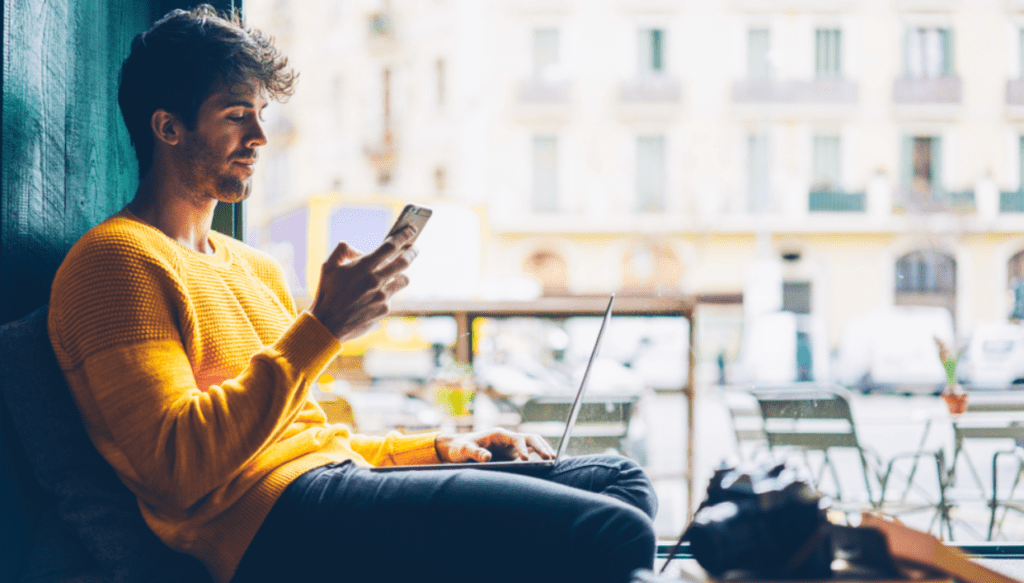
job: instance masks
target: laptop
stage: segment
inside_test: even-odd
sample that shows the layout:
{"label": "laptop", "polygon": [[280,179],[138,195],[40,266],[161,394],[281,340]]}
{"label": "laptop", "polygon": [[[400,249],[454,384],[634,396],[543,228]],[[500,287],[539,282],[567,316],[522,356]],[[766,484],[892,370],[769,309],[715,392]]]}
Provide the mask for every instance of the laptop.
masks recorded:
{"label": "laptop", "polygon": [[564,455],[583,400],[583,396],[588,385],[589,378],[601,345],[604,333],[611,316],[615,295],[611,294],[610,298],[587,365],[570,411],[555,457],[548,460],[520,460],[477,462],[443,463],[437,464],[411,465],[371,467],[370,470],[376,472],[429,470],[476,469],[530,473],[529,472],[552,467]]}

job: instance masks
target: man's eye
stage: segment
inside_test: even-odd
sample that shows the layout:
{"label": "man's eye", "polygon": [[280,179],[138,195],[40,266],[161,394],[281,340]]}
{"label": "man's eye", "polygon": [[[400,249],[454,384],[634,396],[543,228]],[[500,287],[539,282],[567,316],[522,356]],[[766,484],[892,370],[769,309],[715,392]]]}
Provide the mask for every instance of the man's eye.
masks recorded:
{"label": "man's eye", "polygon": [[243,121],[245,119],[244,116],[228,116],[228,119],[232,121],[239,122]]}

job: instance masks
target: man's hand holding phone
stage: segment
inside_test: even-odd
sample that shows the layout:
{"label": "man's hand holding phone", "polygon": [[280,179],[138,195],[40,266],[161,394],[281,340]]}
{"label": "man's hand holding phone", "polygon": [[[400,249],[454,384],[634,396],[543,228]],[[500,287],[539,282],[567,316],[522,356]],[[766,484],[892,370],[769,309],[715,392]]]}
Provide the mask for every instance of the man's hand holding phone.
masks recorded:
{"label": "man's hand holding phone", "polygon": [[412,245],[419,231],[412,225],[396,225],[397,230],[388,235],[378,249],[368,254],[362,254],[344,242],[340,242],[323,265],[316,296],[310,312],[341,341],[352,339],[364,333],[388,314],[390,299],[394,294],[408,285],[409,279],[404,273],[418,253]]}

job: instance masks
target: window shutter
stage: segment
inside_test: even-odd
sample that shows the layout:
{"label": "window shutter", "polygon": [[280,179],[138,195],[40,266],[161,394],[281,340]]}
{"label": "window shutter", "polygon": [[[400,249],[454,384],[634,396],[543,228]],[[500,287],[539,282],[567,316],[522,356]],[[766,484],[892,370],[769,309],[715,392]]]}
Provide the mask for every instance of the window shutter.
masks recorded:
{"label": "window shutter", "polygon": [[942,44],[943,57],[942,70],[943,75],[950,76],[955,73],[954,62],[954,35],[952,29],[941,29],[940,33]]}
{"label": "window shutter", "polygon": [[661,72],[663,69],[663,55],[664,35],[662,30],[658,29],[652,29],[650,33],[651,55],[651,70],[654,72]]}

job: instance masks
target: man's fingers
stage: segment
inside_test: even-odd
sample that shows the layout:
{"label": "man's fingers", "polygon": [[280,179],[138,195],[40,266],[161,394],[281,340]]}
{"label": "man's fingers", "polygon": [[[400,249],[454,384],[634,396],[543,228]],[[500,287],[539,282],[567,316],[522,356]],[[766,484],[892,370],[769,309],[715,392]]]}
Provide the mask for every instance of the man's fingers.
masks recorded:
{"label": "man's fingers", "polygon": [[345,242],[339,242],[330,255],[325,263],[328,265],[337,265],[350,254],[350,246]]}
{"label": "man's fingers", "polygon": [[404,274],[399,274],[393,278],[386,284],[385,289],[389,296],[394,294],[408,286],[411,280]]}
{"label": "man's fingers", "polygon": [[555,456],[555,452],[548,442],[542,437],[536,434],[530,434],[525,437],[528,445],[544,459],[550,459]]}
{"label": "man's fingers", "polygon": [[411,247],[375,272],[381,276],[387,278],[407,269],[418,254],[418,251],[415,247]]}
{"label": "man's fingers", "polygon": [[347,259],[354,259],[363,255],[363,253],[354,247],[343,241],[339,242],[326,261],[325,264],[330,265],[337,265]]}
{"label": "man's fingers", "polygon": [[398,251],[410,243],[416,233],[416,228],[410,225],[393,235],[386,237],[380,246],[373,252],[366,257],[375,264],[380,263],[394,255]]}
{"label": "man's fingers", "polygon": [[529,459],[530,450],[523,435],[519,434],[515,434],[513,438],[513,444],[519,459]]}

